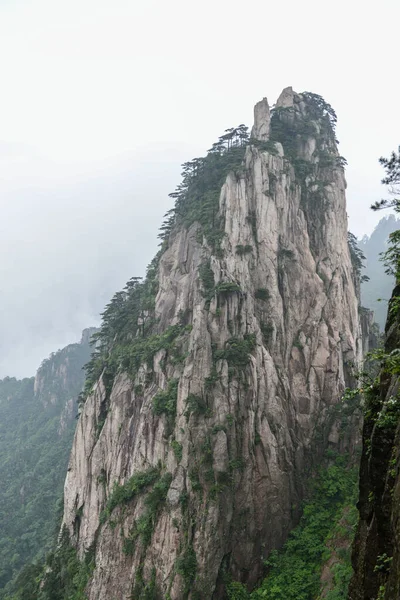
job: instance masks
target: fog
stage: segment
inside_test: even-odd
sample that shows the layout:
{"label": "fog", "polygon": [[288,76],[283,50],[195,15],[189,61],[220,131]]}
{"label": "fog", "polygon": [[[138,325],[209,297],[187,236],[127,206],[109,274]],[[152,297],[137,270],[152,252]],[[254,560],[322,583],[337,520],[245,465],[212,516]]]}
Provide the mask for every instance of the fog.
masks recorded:
{"label": "fog", "polygon": [[347,192],[350,229],[358,236],[371,233],[380,216],[369,211],[369,205],[386,194],[380,183],[383,174],[377,159],[397,148],[400,142],[400,115],[397,109],[400,84],[392,65],[396,58],[400,7],[397,1],[384,0],[370,9],[365,3],[337,1],[334,5],[315,0],[279,3],[251,0],[245,2],[204,0],[201,4],[178,0],[163,1],[39,0],[10,0],[0,2],[0,63],[2,90],[0,97],[0,299],[0,375],[31,376],[45,356],[68,343],[79,339],[82,328],[99,323],[99,313],[110,298],[132,275],[141,275],[157,249],[157,230],[165,211],[172,206],[168,195],[179,182],[180,163],[203,154],[226,128],[243,122],[251,126],[253,104],[266,95],[272,105],[283,88],[291,84],[297,92],[306,90],[321,94],[337,111],[341,154],[347,158]]}

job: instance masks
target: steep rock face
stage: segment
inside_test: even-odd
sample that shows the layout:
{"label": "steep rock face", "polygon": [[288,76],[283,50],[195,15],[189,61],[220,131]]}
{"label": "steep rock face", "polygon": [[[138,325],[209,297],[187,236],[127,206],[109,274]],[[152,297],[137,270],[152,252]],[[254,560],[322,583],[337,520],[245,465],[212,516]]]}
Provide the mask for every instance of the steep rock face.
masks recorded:
{"label": "steep rock face", "polygon": [[[160,259],[155,313],[159,333],[178,323],[186,325],[179,339],[179,359],[163,348],[139,369],[133,382],[121,368],[109,390],[101,377],[86,401],[78,424],[65,485],[64,523],[81,555],[95,544],[96,567],[87,589],[90,600],[139,598],[145,582],[159,598],[223,598],[226,574],[253,585],[261,573],[263,558],[282,544],[298,517],[307,473],[328,445],[343,446],[332,409],[341,397],[351,365],[360,361],[362,349],[357,300],[347,242],[344,175],[328,117],[321,118],[311,98],[286,89],[272,120],[265,99],[256,106],[253,136],[259,142],[247,147],[242,169],[228,175],[220,193],[219,212],[224,233],[219,251],[213,251],[198,224],[175,228]],[[150,539],[142,534],[149,503],[146,493],[130,494],[131,500],[110,505],[115,481],[129,485],[129,478],[154,466],[171,477],[165,502],[151,521]],[[156,413],[154,398],[161,388],[169,396],[176,385],[176,419]]]}
{"label": "steep rock face", "polygon": [[49,405],[58,405],[63,404],[72,397],[74,400],[82,389],[84,378],[82,367],[88,359],[90,347],[90,338],[97,331],[94,327],[83,330],[81,339],[79,344],[71,344],[62,349],[55,352],[49,358],[43,361],[36,374],[34,384],[34,394],[38,398],[45,408]]}
{"label": "steep rock face", "polygon": [[269,139],[270,127],[270,111],[267,99],[268,98],[264,98],[254,106],[254,125],[252,129],[252,138],[256,139],[260,141],[266,141]]}
{"label": "steep rock face", "polygon": [[[352,560],[354,569],[354,574],[350,587],[349,600],[396,600],[400,598],[400,453],[399,382],[398,367],[387,365],[381,369],[379,380],[367,393],[367,409],[363,432],[363,448],[360,471],[359,523],[354,543]],[[385,352],[394,354],[396,360],[400,341],[400,317],[396,310],[389,314],[386,326]],[[400,286],[394,289],[391,307],[400,293]]]}

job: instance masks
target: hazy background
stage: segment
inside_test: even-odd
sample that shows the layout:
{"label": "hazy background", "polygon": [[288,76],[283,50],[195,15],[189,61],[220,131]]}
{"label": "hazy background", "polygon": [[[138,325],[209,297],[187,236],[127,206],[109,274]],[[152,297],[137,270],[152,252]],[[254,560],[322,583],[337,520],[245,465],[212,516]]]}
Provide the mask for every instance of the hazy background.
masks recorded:
{"label": "hazy background", "polygon": [[321,94],[337,111],[340,149],[349,162],[347,170],[349,227],[358,236],[371,232],[378,219],[367,207],[385,194],[380,182],[383,173],[376,159],[388,154],[400,144],[399,79],[396,73],[400,8],[398,0],[383,0],[372,8],[360,0],[328,2],[314,0],[276,2],[260,1],[204,0],[200,3],[181,0],[107,0],[0,0],[0,307],[0,375],[31,375],[45,355],[79,338],[81,328],[98,323],[98,314],[112,295],[133,275],[141,275],[157,249],[157,230],[163,214],[171,205],[168,195],[179,181],[180,163],[203,154],[226,128],[243,122],[251,126],[253,104],[266,95],[272,105],[283,88],[291,84],[298,92],[306,90]]}

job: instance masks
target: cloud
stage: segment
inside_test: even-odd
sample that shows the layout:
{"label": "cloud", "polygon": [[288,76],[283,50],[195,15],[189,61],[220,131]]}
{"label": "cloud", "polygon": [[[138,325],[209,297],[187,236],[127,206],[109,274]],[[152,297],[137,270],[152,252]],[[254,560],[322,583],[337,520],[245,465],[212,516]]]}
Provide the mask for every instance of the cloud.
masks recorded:
{"label": "cloud", "polygon": [[323,95],[337,110],[340,151],[347,159],[349,228],[358,236],[371,232],[379,217],[368,210],[369,205],[385,193],[379,182],[382,174],[377,158],[388,153],[399,144],[400,116],[394,108],[400,85],[392,72],[392,56],[396,56],[397,29],[400,13],[398,2],[385,0],[377,7],[364,7],[361,18],[358,5],[339,0],[329,15],[317,1],[274,3],[205,0],[197,5],[182,0],[135,2],[131,0],[71,0],[65,4],[51,0],[17,0],[0,4],[0,63],[2,78],[0,101],[0,273],[0,375],[31,375],[42,358],[51,351],[78,338],[82,328],[98,322],[98,314],[110,297],[131,275],[141,274],[157,249],[157,231],[162,216],[171,205],[168,195],[179,181],[180,163],[204,154],[225,128],[244,122],[251,125],[253,105],[266,94],[272,104],[284,86],[291,85],[298,91],[309,90]]}

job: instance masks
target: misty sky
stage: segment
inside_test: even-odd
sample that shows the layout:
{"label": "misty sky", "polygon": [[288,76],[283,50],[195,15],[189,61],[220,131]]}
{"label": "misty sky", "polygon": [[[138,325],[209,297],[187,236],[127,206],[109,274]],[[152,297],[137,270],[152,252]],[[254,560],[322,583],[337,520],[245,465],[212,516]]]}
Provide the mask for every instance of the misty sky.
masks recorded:
{"label": "misty sky", "polygon": [[399,79],[396,74],[400,4],[397,0],[382,0],[378,3],[310,0],[263,1],[204,0],[200,3],[181,0],[0,0],[0,58],[1,80],[0,109],[0,299],[0,375],[32,376],[42,359],[65,344],[79,339],[82,328],[98,323],[98,314],[112,295],[133,275],[141,275],[157,249],[157,230],[163,215],[171,205],[168,195],[179,181],[180,163],[203,154],[226,128],[243,122],[251,126],[253,104],[266,95],[272,105],[283,88],[291,84],[296,91],[309,90],[320,94],[337,110],[340,151],[347,158],[348,208],[351,230],[358,236],[371,232],[380,215],[374,215],[367,207],[386,192],[379,183],[383,174],[377,160],[400,144]]}

